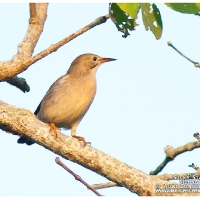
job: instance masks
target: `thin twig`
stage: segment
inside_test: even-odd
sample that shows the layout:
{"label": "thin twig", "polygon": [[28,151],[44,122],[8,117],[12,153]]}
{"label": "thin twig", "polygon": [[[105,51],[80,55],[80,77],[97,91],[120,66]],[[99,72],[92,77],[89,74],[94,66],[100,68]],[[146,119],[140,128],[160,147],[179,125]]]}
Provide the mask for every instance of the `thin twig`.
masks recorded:
{"label": "thin twig", "polygon": [[94,192],[97,196],[103,196],[101,194],[94,189],[88,184],[78,175],[76,174],[72,171],[65,165],[62,163],[59,157],[56,157],[55,162],[62,167],[72,175],[76,178],[75,179],[79,181],[83,184],[89,189]]}
{"label": "thin twig", "polygon": [[59,42],[55,44],[53,44],[48,48],[44,50],[38,54],[33,57],[26,65],[29,66],[33,64],[39,60],[58,50],[58,49],[64,45],[77,37],[82,34],[95,27],[96,26],[106,22],[110,17],[109,15],[105,15],[105,16],[100,17],[95,20],[91,23],[77,31],[69,36],[65,38]]}
{"label": "thin twig", "polygon": [[175,50],[181,55],[188,60],[193,63],[195,67],[200,67],[200,64],[197,62],[195,62],[186,56],[181,52],[169,41],[167,42],[169,46],[170,46]]}
{"label": "thin twig", "polygon": [[199,170],[199,167],[193,163],[191,164],[193,165],[189,165],[187,166],[191,167],[197,171]]}
{"label": "thin twig", "polygon": [[198,141],[194,141],[196,142],[190,142],[182,146],[175,148],[174,148],[171,146],[167,146],[164,150],[166,154],[166,156],[164,160],[155,170],[150,172],[150,175],[156,175],[160,172],[162,171],[162,170],[168,163],[169,162],[175,159],[175,157],[183,153],[188,151],[192,151],[192,150],[200,147],[200,142]]}
{"label": "thin twig", "polygon": [[193,136],[199,141],[200,141],[200,134],[197,132],[196,134],[195,132]]}
{"label": "thin twig", "polygon": [[123,186],[116,184],[118,183],[112,182],[105,182],[107,183],[103,183],[91,185],[89,186],[92,187],[94,189],[102,189],[112,187],[119,186],[117,187],[121,187]]}
{"label": "thin twig", "polygon": [[163,169],[168,163],[169,162],[173,160],[172,158],[166,157],[165,157],[164,161],[153,171],[150,172],[150,175],[156,175],[163,170]]}
{"label": "thin twig", "polygon": [[15,76],[10,79],[6,81],[8,83],[18,88],[25,93],[25,92],[29,92],[30,90],[30,88],[25,79],[21,77]]}

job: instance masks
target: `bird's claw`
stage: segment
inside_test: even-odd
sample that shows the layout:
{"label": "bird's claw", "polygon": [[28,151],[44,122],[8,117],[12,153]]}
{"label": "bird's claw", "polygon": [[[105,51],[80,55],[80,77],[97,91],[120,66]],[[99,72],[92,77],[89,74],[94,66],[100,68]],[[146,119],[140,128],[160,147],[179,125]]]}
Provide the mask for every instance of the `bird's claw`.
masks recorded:
{"label": "bird's claw", "polygon": [[54,123],[50,123],[48,124],[50,127],[50,131],[53,130],[54,132],[55,137],[57,137],[57,131],[60,131],[61,129],[57,127],[56,126]]}
{"label": "bird's claw", "polygon": [[77,139],[79,140],[77,141],[83,142],[84,146],[84,147],[89,144],[90,146],[91,144],[91,142],[86,142],[84,137],[78,136],[71,136]]}

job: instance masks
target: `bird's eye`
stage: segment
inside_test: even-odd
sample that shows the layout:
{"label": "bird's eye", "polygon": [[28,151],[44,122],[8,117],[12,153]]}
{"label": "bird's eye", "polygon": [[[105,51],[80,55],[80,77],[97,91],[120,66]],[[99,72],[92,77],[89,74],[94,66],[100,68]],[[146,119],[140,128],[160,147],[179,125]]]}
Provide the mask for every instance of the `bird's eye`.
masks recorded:
{"label": "bird's eye", "polygon": [[93,57],[93,61],[96,61],[97,59],[97,57]]}

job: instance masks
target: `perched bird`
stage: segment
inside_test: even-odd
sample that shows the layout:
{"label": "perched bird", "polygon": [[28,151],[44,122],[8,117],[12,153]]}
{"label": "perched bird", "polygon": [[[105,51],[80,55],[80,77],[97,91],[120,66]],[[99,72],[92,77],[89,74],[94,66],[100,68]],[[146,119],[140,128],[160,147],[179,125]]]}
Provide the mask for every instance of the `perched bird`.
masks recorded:
{"label": "perched bird", "polygon": [[[103,58],[97,55],[93,54],[83,54],[79,56],[72,62],[70,67],[66,74],[57,79],[51,86],[37,108],[34,114],[42,121],[49,124],[56,134],[56,131],[61,128],[71,129],[71,136],[78,139],[84,143],[84,145],[88,144],[82,136],[76,136],[76,130],[78,125],[88,110],[95,96],[96,92],[96,72],[99,66],[103,63],[116,60],[112,58]],[[29,145],[35,143],[24,137],[18,138],[18,143],[25,143]]]}

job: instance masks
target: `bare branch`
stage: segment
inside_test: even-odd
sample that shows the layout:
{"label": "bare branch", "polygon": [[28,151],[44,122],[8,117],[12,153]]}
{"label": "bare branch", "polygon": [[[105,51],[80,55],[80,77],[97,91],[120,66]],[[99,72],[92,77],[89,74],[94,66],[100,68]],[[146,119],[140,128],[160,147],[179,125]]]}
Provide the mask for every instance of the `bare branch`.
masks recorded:
{"label": "bare branch", "polygon": [[25,36],[23,40],[18,46],[18,55],[23,55],[24,57],[24,61],[26,61],[21,64],[23,64],[30,59],[34,51],[36,45],[43,31],[45,22],[47,17],[47,13],[48,3],[30,3],[30,15],[29,24],[26,35]]}
{"label": "bare branch", "polygon": [[59,42],[55,44],[53,44],[48,48],[40,53],[34,56],[27,64],[29,66],[41,59],[56,51],[61,47],[67,43],[74,39],[80,35],[95,27],[96,26],[106,22],[110,17],[111,16],[107,15],[98,18],[91,23],[77,31],[69,36],[65,38]]}
{"label": "bare branch", "polygon": [[6,81],[8,83],[18,88],[25,93],[25,92],[29,92],[30,90],[30,88],[25,79],[21,77],[15,76],[10,79]]}
{"label": "bare branch", "polygon": [[94,192],[97,196],[103,196],[98,192],[94,189],[95,188],[90,187],[90,185],[85,182],[80,176],[76,174],[65,165],[62,163],[59,157],[56,157],[55,162],[56,160],[56,163],[62,167],[72,175],[74,176],[76,180],[81,182],[83,184],[89,189]]}
{"label": "bare branch", "polygon": [[47,11],[48,4],[46,3],[38,3],[30,5],[34,8],[30,8],[30,9],[32,13],[31,16],[33,16],[35,12],[34,9],[36,9],[37,13],[36,17],[37,15],[37,23],[33,23],[33,19],[30,19],[28,29],[24,38],[21,43],[19,43],[18,47],[18,51],[16,55],[14,55],[12,59],[8,61],[2,62],[0,62],[0,81],[6,81],[27,69],[28,67],[26,64],[31,58],[32,55],[35,47],[43,30],[47,14],[46,15]]}
{"label": "bare branch", "polygon": [[190,59],[181,52],[174,46],[173,45],[169,40],[168,43],[169,47],[170,46],[175,50],[181,55],[188,60],[193,63],[195,67],[200,67],[200,64],[197,62],[195,62]]}
{"label": "bare branch", "polygon": [[[29,27],[26,35],[24,39],[18,46],[18,54],[14,56],[15,57],[11,60],[6,62],[0,62],[0,80],[3,81],[7,80],[20,73],[24,71],[31,65],[55,51],[62,46],[75,38],[96,26],[106,22],[109,17],[109,15],[104,16],[98,18],[88,25],[66,38],[62,40],[56,44],[51,45],[50,47],[38,54],[33,57],[31,57],[34,49],[39,38],[42,32],[44,27],[44,23],[46,19],[47,7],[48,4],[36,4],[36,6],[37,10],[41,10],[44,12],[37,12],[37,19],[39,22],[39,26],[37,23],[33,23],[29,24]],[[43,18],[40,19],[39,14],[41,14]],[[29,21],[32,22],[32,20]]]}
{"label": "bare branch", "polygon": [[155,187],[157,184],[162,185],[166,184],[168,185],[173,184],[173,186],[179,186],[178,184],[162,180],[154,176],[147,175],[143,172],[132,167],[90,146],[83,147],[83,144],[76,139],[65,135],[61,133],[57,132],[57,136],[56,138],[53,130],[50,131],[50,127],[44,123],[37,119],[37,117],[29,111],[24,109],[13,106],[0,101],[0,128],[19,135],[30,139],[49,150],[67,159],[95,172],[100,175],[105,177],[109,180],[114,182],[141,196],[191,196],[195,196],[199,193],[156,193]]}
{"label": "bare branch", "polygon": [[26,34],[22,42],[18,46],[18,53],[14,56],[12,60],[4,62],[0,62],[0,81],[6,81],[9,83],[18,87],[23,91],[28,91],[29,86],[24,81],[23,85],[26,89],[22,88],[21,83],[22,85],[22,80],[17,80],[17,77],[13,78],[15,80],[8,80],[20,73],[26,70],[30,66],[39,60],[45,57],[51,53],[56,51],[65,44],[82,34],[96,26],[106,22],[110,17],[109,15],[103,16],[98,18],[88,25],[79,30],[68,37],[62,40],[56,44],[51,45],[50,47],[38,54],[33,57],[32,56],[35,47],[43,30],[45,21],[47,16],[47,10],[48,4],[30,3],[30,13],[29,26]]}
{"label": "bare branch", "polygon": [[191,163],[193,164],[188,166],[191,167],[197,171],[200,170],[198,166],[193,163]]}
{"label": "bare branch", "polygon": [[173,160],[173,159],[166,156],[164,160],[155,170],[150,172],[150,175],[156,175],[163,170],[163,169],[168,163],[169,162]]}
{"label": "bare branch", "polygon": [[200,134],[197,132],[196,134],[195,132],[193,136],[199,141],[200,141]]}
{"label": "bare branch", "polygon": [[193,149],[198,148],[200,147],[200,142],[198,141],[194,141],[196,142],[190,142],[182,146],[175,148],[175,149],[171,146],[167,146],[164,150],[166,154],[166,156],[164,160],[155,170],[150,172],[150,175],[156,175],[160,172],[162,171],[162,170],[168,163],[169,162],[175,159],[176,156],[188,151],[192,151]]}
{"label": "bare branch", "polygon": [[[16,75],[20,73],[26,69],[27,68],[24,63],[30,59],[38,40],[43,30],[45,19],[46,21],[46,16],[47,8],[48,4],[42,4],[30,3],[30,13],[29,26],[26,34],[23,40],[18,46],[18,51],[16,55],[14,56],[12,60],[4,62],[0,62],[0,81],[5,81],[5,80],[10,84],[17,87],[18,88],[24,92],[26,92],[30,91],[30,87],[29,86],[24,78],[20,78]],[[38,15],[37,16],[37,11],[43,13],[38,13]]]}
{"label": "bare branch", "polygon": [[116,187],[114,186],[123,187],[120,185],[118,185],[114,182],[105,182],[107,183],[103,183],[91,185],[92,188],[95,189],[103,189],[111,187]]}
{"label": "bare branch", "polygon": [[[36,3],[29,3],[30,13],[30,20],[35,19],[37,18],[36,5]],[[31,23],[30,21],[29,23]]]}
{"label": "bare branch", "polygon": [[194,66],[200,68],[200,64],[197,62],[193,65],[196,65]]}

